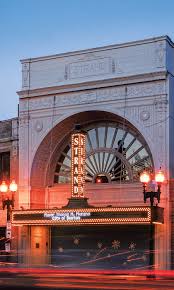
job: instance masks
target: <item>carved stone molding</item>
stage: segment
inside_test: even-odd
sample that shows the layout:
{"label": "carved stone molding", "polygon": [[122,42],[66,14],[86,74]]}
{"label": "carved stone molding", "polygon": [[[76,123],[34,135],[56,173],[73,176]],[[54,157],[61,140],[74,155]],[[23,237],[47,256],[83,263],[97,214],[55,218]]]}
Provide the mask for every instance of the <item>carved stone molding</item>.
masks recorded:
{"label": "carved stone molding", "polygon": [[12,147],[12,156],[15,157],[18,155],[18,144],[14,145]]}
{"label": "carved stone molding", "polygon": [[[58,95],[56,97],[56,105],[60,107],[61,106],[74,105],[94,102],[109,101],[123,99],[125,99],[125,86],[120,86],[122,87],[115,87],[100,89],[93,90],[89,91],[90,92],[85,91],[82,93],[77,93]],[[139,84],[127,86],[127,98],[139,97],[152,96],[162,94],[166,93],[165,92],[165,87],[163,82],[158,82],[158,83]]]}
{"label": "carved stone molding", "polygon": [[158,112],[166,112],[167,110],[168,104],[168,100],[167,99],[157,98],[159,99],[155,99],[154,102],[155,107]]}
{"label": "carved stone molding", "polygon": [[97,95],[96,91],[85,91],[84,93],[68,94],[69,95],[57,96],[56,99],[56,106],[57,106],[61,107],[59,106],[75,105],[87,103],[87,104],[92,102],[96,102],[97,100]]}
{"label": "carved stone molding", "polygon": [[65,71],[64,78],[66,81],[68,78],[68,65],[66,63],[65,67]]}
{"label": "carved stone molding", "polygon": [[28,62],[22,64],[22,86],[23,88],[28,87],[29,87],[29,79],[30,67],[29,62],[27,63]]}
{"label": "carved stone molding", "polygon": [[36,109],[38,110],[46,108],[50,108],[53,107],[53,102],[54,104],[53,97],[51,96],[47,97],[41,97],[36,99],[36,98],[31,99],[29,103],[29,109],[32,110],[36,110]]}
{"label": "carved stone molding", "polygon": [[116,67],[114,59],[112,61],[112,73],[115,73],[116,69]]}
{"label": "carved stone molding", "polygon": [[157,42],[155,51],[156,61],[156,66],[158,67],[162,67],[166,64],[165,63],[166,47],[164,46],[167,45],[163,42]]}
{"label": "carved stone molding", "polygon": [[38,132],[42,131],[43,127],[43,122],[41,120],[37,120],[35,123],[34,127],[36,132]]}
{"label": "carved stone molding", "polygon": [[21,115],[19,118],[19,127],[24,127],[28,126],[30,118],[29,114],[25,115]]}
{"label": "carved stone molding", "polygon": [[164,167],[165,167],[166,157],[166,152],[167,144],[166,133],[165,133],[167,129],[166,126],[167,115],[168,105],[168,100],[165,98],[159,97],[154,100],[154,104],[156,120],[156,126],[155,128],[156,140],[154,141],[158,142],[158,149],[159,153],[158,156],[159,166]]}
{"label": "carved stone molding", "polygon": [[149,96],[165,94],[166,93],[165,82],[161,81],[154,83],[153,82],[149,83],[140,84],[132,85],[127,86],[127,95],[130,96],[134,97],[139,96],[143,97],[144,96]]}
{"label": "carved stone molding", "polygon": [[[34,110],[49,109],[57,107],[72,105],[84,104],[84,103],[88,104],[96,102],[118,100],[125,99],[125,85],[121,86],[117,86],[113,87],[101,88],[89,90],[85,90],[81,92],[64,93],[55,95],[55,98],[53,95],[49,96],[45,96],[34,98],[31,97],[30,100],[24,101],[24,99],[20,99],[20,112],[24,112]],[[157,81],[153,83],[151,82],[140,84],[142,83],[131,85],[131,84],[126,86],[127,90],[126,99],[132,98],[139,98],[153,96],[160,96],[166,93],[165,85],[165,81]],[[29,101],[29,109],[28,107],[28,103]]]}
{"label": "carved stone molding", "polygon": [[28,99],[21,99],[19,103],[19,108],[20,112],[27,111],[28,111],[29,107],[28,109]]}
{"label": "carved stone molding", "polygon": [[145,121],[147,121],[150,117],[150,112],[146,110],[144,110],[140,112],[140,120]]}

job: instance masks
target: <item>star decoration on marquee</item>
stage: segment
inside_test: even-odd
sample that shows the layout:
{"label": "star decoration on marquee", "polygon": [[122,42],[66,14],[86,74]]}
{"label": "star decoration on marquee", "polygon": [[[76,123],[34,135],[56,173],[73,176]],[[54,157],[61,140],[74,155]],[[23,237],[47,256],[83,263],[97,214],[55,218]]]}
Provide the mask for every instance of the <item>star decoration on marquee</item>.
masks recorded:
{"label": "star decoration on marquee", "polygon": [[58,250],[61,254],[63,251],[63,247],[59,247]]}
{"label": "star decoration on marquee", "polygon": [[74,238],[74,243],[75,245],[79,245],[80,239],[78,238]]}
{"label": "star decoration on marquee", "polygon": [[147,259],[146,255],[144,255],[143,254],[142,259],[145,263],[147,260]]}
{"label": "star decoration on marquee", "polygon": [[115,239],[112,243],[112,248],[115,248],[113,249],[118,250],[120,247],[120,241],[116,240]]}
{"label": "star decoration on marquee", "polygon": [[136,247],[136,243],[132,242],[131,242],[129,246],[129,250],[130,250],[134,251]]}
{"label": "star decoration on marquee", "polygon": [[97,245],[99,249],[101,249],[103,244],[100,242],[98,242]]}
{"label": "star decoration on marquee", "polygon": [[90,255],[90,252],[87,252],[86,255],[88,257],[90,257],[91,253]]}

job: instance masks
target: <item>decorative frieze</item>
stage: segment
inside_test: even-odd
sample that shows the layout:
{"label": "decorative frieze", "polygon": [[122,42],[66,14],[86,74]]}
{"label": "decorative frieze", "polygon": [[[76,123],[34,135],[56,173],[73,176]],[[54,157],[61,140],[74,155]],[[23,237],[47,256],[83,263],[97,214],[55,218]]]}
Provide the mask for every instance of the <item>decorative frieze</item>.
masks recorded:
{"label": "decorative frieze", "polygon": [[[60,107],[61,106],[75,105],[94,102],[109,101],[116,100],[125,99],[125,86],[119,86],[115,87],[101,89],[91,90],[87,92],[86,91],[82,93],[74,93],[61,95],[57,95],[56,98],[56,106]],[[127,86],[127,92],[126,97],[127,99],[137,97],[141,98],[143,97],[154,96],[158,95],[165,94],[165,87],[162,81],[157,83],[139,84]]]}
{"label": "decorative frieze", "polygon": [[[54,96],[47,96],[32,98],[28,101],[25,101],[23,98],[20,102],[20,112],[32,111],[37,110],[58,108],[58,107],[84,104],[99,103],[103,101],[113,101],[118,100],[125,99],[125,86],[114,86],[116,87],[111,87],[92,90],[86,90],[82,92],[66,93]],[[141,98],[143,97],[158,96],[158,97],[165,94],[165,85],[163,81],[159,82],[142,84],[130,85],[126,86],[127,91],[126,94],[126,99]]]}
{"label": "decorative frieze", "polygon": [[29,103],[29,109],[32,110],[38,110],[46,108],[50,108],[53,107],[54,102],[53,99],[55,97],[51,96],[46,97],[48,96],[44,97],[35,98],[31,99]]}
{"label": "decorative frieze", "polygon": [[96,91],[88,91],[86,92],[73,94],[69,94],[61,96],[56,96],[56,106],[60,107],[61,106],[75,105],[87,103],[87,104],[92,102],[96,102],[97,100],[97,95]]}
{"label": "decorative frieze", "polygon": [[130,97],[138,97],[153,96],[158,95],[158,96],[166,93],[165,82],[161,81],[157,82],[154,82],[141,84],[131,85],[127,86],[127,96]]}

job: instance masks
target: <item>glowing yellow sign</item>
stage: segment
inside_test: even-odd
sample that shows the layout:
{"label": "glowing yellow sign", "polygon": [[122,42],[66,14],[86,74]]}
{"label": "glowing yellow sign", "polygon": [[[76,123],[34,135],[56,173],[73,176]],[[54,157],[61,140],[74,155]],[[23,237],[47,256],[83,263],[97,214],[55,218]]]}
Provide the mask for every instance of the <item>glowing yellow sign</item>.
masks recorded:
{"label": "glowing yellow sign", "polygon": [[72,147],[71,145],[72,151],[72,157],[71,155],[72,161],[71,167],[72,173],[72,197],[81,198],[85,197],[84,196],[85,173],[85,133],[80,132],[72,134]]}

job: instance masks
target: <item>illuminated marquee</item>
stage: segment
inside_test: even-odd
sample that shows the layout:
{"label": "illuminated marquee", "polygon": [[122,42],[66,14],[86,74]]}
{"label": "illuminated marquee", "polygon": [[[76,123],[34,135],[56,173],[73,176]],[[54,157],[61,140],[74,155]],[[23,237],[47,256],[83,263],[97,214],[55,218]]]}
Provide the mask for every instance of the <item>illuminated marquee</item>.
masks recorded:
{"label": "illuminated marquee", "polygon": [[164,209],[159,207],[136,207],[100,208],[92,208],[70,209],[59,209],[55,210],[51,209],[39,210],[16,210],[12,211],[12,224],[15,225],[58,225],[63,226],[86,225],[93,225],[132,224],[144,224],[159,223],[163,223],[163,213]]}
{"label": "illuminated marquee", "polygon": [[72,157],[71,155],[72,161],[71,167],[72,175],[72,197],[79,198],[83,198],[84,196],[85,173],[85,133],[79,132],[77,133],[72,134]]}

